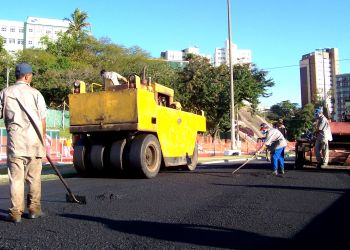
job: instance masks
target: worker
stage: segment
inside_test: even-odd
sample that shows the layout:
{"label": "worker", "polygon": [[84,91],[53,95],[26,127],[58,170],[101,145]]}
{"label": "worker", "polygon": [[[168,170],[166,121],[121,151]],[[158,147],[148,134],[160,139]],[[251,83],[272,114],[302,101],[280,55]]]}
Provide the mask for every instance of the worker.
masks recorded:
{"label": "worker", "polygon": [[108,90],[111,86],[121,85],[120,84],[119,80],[121,80],[125,83],[129,82],[128,81],[126,78],[116,72],[107,72],[108,71],[104,70],[105,69],[101,70],[100,74],[102,78],[102,81],[104,86],[104,90]]}
{"label": "worker", "polygon": [[317,163],[317,168],[322,168],[328,165],[329,158],[329,154],[328,141],[332,141],[332,136],[330,127],[329,123],[327,119],[323,114],[323,108],[321,107],[322,108],[317,108],[315,111],[316,125],[316,131],[315,152]]}
{"label": "worker", "polygon": [[278,169],[280,166],[280,172],[283,176],[284,174],[284,158],[282,154],[283,151],[287,145],[287,143],[281,132],[278,129],[274,128],[269,128],[267,124],[263,122],[260,126],[260,130],[263,134],[267,135],[266,136],[265,140],[262,146],[257,150],[256,154],[259,154],[262,150],[266,148],[271,151],[271,159],[272,175],[276,176],[277,174],[278,176]]}
{"label": "worker", "polygon": [[285,139],[287,139],[287,132],[286,128],[283,123],[283,119],[280,118],[280,120],[279,118],[276,124],[276,128],[281,132]]}
{"label": "worker", "polygon": [[41,93],[30,86],[33,76],[32,67],[26,63],[21,63],[16,65],[15,69],[16,83],[4,89],[0,93],[0,118],[3,118],[7,132],[7,157],[8,173],[10,188],[10,195],[11,203],[7,220],[13,222],[17,223],[21,222],[21,217],[24,211],[24,183],[28,184],[27,205],[29,214],[27,218],[34,219],[43,216],[41,208],[41,181],[42,159],[45,155],[46,127],[46,113],[47,113],[45,101]]}
{"label": "worker", "polygon": [[[283,123],[283,119],[280,118],[280,120],[279,118],[275,126],[275,128],[276,128],[281,132],[285,139],[287,139],[287,131]],[[283,149],[282,153],[283,159],[285,154],[285,149]]]}

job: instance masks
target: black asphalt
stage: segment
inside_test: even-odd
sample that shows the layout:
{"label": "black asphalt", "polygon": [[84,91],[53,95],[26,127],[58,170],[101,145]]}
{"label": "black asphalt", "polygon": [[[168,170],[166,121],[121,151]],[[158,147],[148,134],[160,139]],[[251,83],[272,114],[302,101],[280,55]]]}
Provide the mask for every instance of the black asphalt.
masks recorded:
{"label": "black asphalt", "polygon": [[[267,161],[252,161],[234,175],[230,173],[244,162],[233,162],[220,164],[199,166],[195,172],[187,172],[174,170],[161,172],[155,179],[70,178],[66,180],[75,194],[87,196],[87,205],[66,203],[64,186],[58,181],[43,182],[43,210],[48,214],[43,218],[31,220],[24,217],[19,225],[0,220],[0,249],[215,249],[349,249],[348,235],[350,223],[350,172],[342,171],[293,170],[292,163],[286,165],[287,169],[284,177],[271,176]],[[1,185],[0,190],[0,213],[5,216],[9,202],[8,185]]]}

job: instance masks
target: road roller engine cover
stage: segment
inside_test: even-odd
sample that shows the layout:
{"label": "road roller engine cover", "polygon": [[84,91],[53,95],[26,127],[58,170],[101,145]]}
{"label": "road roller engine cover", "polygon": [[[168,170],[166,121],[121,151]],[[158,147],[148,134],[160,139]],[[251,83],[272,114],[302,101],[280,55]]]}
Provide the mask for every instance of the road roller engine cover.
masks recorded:
{"label": "road roller engine cover", "polygon": [[150,80],[141,82],[138,76],[132,74],[126,84],[110,86],[103,91],[86,93],[87,88],[83,81],[76,81],[73,85],[73,94],[69,94],[70,116],[70,131],[73,136],[73,144],[74,148],[73,161],[75,169],[82,175],[96,176],[102,173],[130,173],[137,177],[152,178],[158,174],[161,166],[168,167],[180,167],[186,170],[193,171],[196,167],[198,159],[197,134],[206,131],[206,120],[203,112],[196,114],[183,111],[180,103],[173,100],[174,90],[159,84],[151,82]]}

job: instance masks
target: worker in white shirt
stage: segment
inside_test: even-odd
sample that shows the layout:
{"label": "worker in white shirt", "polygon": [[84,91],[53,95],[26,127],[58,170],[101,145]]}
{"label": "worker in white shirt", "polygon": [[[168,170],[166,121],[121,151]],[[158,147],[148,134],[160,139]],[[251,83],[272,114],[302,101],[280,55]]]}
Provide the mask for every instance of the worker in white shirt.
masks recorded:
{"label": "worker in white shirt", "polygon": [[104,90],[108,90],[111,86],[114,86],[121,85],[119,81],[120,80],[121,80],[125,83],[129,82],[128,81],[126,78],[116,72],[109,72],[103,69],[102,71],[101,69],[100,75],[101,75],[104,87]]}

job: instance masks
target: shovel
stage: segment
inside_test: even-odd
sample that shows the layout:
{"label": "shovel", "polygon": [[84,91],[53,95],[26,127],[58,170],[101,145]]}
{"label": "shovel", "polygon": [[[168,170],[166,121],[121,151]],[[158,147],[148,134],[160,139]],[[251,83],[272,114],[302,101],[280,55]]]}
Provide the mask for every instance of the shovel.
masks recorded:
{"label": "shovel", "polygon": [[64,185],[68,192],[68,194],[66,194],[66,201],[71,203],[86,204],[86,197],[84,196],[80,196],[74,195],[68,186],[68,185],[64,179],[63,178],[57,167],[54,165],[51,159],[47,154],[46,157],[48,160],[51,166],[54,170],[61,181]]}

